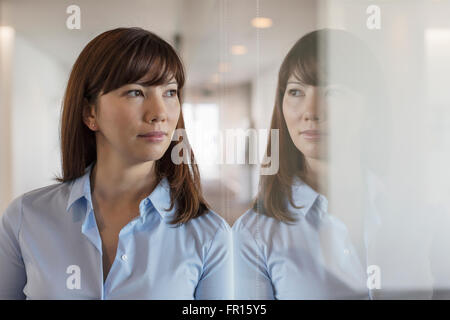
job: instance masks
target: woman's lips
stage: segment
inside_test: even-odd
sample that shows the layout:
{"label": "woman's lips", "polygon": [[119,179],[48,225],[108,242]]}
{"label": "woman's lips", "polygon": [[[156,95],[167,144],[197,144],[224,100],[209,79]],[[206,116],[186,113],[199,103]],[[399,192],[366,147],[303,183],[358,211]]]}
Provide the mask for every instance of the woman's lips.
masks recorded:
{"label": "woman's lips", "polygon": [[162,131],[154,131],[142,135],[138,135],[138,137],[144,139],[145,141],[152,142],[160,142],[164,140],[167,133]]}
{"label": "woman's lips", "polygon": [[300,135],[302,135],[304,139],[314,141],[320,140],[324,133],[318,130],[305,130],[300,132]]}

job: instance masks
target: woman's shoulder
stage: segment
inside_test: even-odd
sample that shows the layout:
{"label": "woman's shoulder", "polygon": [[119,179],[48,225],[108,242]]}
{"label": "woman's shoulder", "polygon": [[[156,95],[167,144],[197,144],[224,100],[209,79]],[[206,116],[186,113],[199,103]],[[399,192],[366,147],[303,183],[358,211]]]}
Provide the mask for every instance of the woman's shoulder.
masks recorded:
{"label": "woman's shoulder", "polygon": [[230,227],[227,221],[220,215],[214,211],[209,208],[205,213],[195,218],[188,221],[186,225],[192,228],[197,229],[203,233],[207,233],[213,236],[219,232],[224,232],[226,233],[230,231]]}
{"label": "woman's shoulder", "polygon": [[23,204],[36,204],[43,203],[48,205],[57,200],[63,199],[67,199],[70,193],[70,188],[71,182],[66,182],[62,183],[57,183],[49,185],[29,191],[25,193],[21,196]]}
{"label": "woman's shoulder", "polygon": [[66,200],[70,192],[69,182],[63,183],[57,183],[34,189],[15,197],[10,203],[3,214],[8,216],[24,214],[22,212],[35,211],[41,211],[40,208],[48,208],[56,204],[63,203],[64,199]]}
{"label": "woman's shoulder", "polygon": [[182,234],[190,239],[192,239],[206,247],[210,247],[214,243],[219,243],[226,246],[230,239],[231,234],[229,225],[223,217],[211,210],[207,210],[205,213],[178,226],[182,229],[180,234]]}
{"label": "woman's shoulder", "polygon": [[247,229],[251,231],[257,230],[261,230],[264,228],[281,228],[299,224],[312,208],[315,201],[321,196],[301,179],[297,177],[295,177],[290,188],[291,192],[292,202],[287,194],[284,198],[284,212],[289,214],[293,220],[282,221],[269,212],[264,212],[253,207],[250,208],[235,221],[232,228],[234,230],[238,230]]}
{"label": "woman's shoulder", "polygon": [[249,231],[253,233],[255,230],[259,230],[276,225],[279,225],[281,222],[275,218],[256,211],[254,208],[250,208],[235,221],[231,229],[235,232],[239,232],[245,230]]}

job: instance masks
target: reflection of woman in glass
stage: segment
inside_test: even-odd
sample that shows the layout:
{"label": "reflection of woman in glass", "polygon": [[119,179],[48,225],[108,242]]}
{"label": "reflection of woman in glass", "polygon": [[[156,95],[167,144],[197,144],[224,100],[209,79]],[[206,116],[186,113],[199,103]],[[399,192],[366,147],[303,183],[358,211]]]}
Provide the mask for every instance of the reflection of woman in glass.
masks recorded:
{"label": "reflection of woman in glass", "polygon": [[[233,228],[235,271],[235,294],[237,299],[307,299],[368,298],[369,294],[366,285],[366,267],[364,261],[364,238],[359,227],[362,222],[359,217],[345,217],[341,219],[328,212],[327,177],[331,162],[328,156],[328,148],[332,137],[340,154],[351,153],[347,158],[332,159],[338,163],[345,161],[349,169],[361,161],[351,151],[351,146],[360,141],[358,133],[362,125],[360,118],[365,101],[368,76],[373,65],[369,51],[354,37],[344,31],[326,29],[309,33],[300,39],[288,53],[280,69],[271,129],[279,129],[279,171],[274,175],[261,175],[259,192],[253,207],[236,221]],[[335,113],[344,114],[344,122],[331,125]],[[350,232],[344,220],[357,226]],[[346,206],[354,212],[357,207],[352,203]],[[351,182],[342,180],[342,186],[352,186]],[[268,148],[267,153],[278,152]],[[355,193],[355,204],[359,198]],[[380,101],[372,101],[375,105]]]}
{"label": "reflection of woman in glass", "polygon": [[171,152],[177,142],[171,140],[175,130],[185,128],[180,105],[181,93],[185,79],[182,63],[172,47],[156,35],[138,28],[120,28],[100,34],[86,46],[73,66],[64,99],[61,128],[62,164],[62,177],[60,183],[29,192],[14,200],[3,215],[0,226],[0,298],[59,299],[214,299],[229,298],[229,228],[224,220],[209,210],[201,194],[199,173],[191,155],[191,164],[175,165],[171,158]]}

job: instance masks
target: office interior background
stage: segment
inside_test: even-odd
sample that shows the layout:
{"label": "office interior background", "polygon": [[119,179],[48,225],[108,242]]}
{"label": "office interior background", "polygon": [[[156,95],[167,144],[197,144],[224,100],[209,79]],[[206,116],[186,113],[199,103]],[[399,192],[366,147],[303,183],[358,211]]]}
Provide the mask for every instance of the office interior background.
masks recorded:
{"label": "office interior background", "polygon": [[[313,30],[324,28],[344,29],[356,35],[364,41],[377,58],[384,75],[379,87],[389,98],[389,105],[379,106],[376,134],[384,139],[370,141],[374,150],[371,161],[374,172],[383,172],[373,183],[384,196],[381,206],[396,234],[390,240],[399,239],[407,252],[418,252],[426,240],[425,225],[442,224],[445,220],[433,220],[436,214],[448,216],[450,207],[450,84],[450,1],[394,0],[377,1],[251,0],[135,0],[126,1],[0,0],[0,213],[15,198],[31,190],[55,183],[54,178],[60,171],[59,131],[61,102],[72,65],[84,46],[97,35],[107,30],[124,26],[138,26],[156,33],[174,46],[184,61],[187,73],[183,110],[187,129],[196,154],[210,155],[225,150],[219,141],[226,136],[227,130],[266,130],[270,127],[279,67],[286,53],[300,37]],[[231,224],[248,209],[257,191],[260,169],[258,164],[214,162],[199,163],[205,197],[213,209]],[[338,194],[350,202],[356,195],[351,191],[342,193],[354,172],[337,168],[330,174],[331,194]],[[366,144],[362,133],[348,146],[341,140],[330,146],[331,158],[345,161],[345,151]],[[341,129],[358,120],[357,115],[347,112],[334,112],[333,121]],[[67,28],[68,8],[71,4],[80,7],[80,29]],[[245,156],[249,143],[235,146],[236,158]],[[266,140],[260,138],[258,153],[260,161],[265,150]],[[379,26],[371,27],[370,20],[375,16],[379,17]]]}

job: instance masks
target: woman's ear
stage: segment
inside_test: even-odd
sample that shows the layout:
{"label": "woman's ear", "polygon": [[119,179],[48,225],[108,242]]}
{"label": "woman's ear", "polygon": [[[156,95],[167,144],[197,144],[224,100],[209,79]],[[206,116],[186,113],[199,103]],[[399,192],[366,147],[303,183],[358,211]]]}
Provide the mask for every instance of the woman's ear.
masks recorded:
{"label": "woman's ear", "polygon": [[96,119],[95,106],[91,104],[90,105],[88,101],[85,97],[84,99],[83,114],[83,121],[88,128],[95,132],[96,131],[98,130],[98,127]]}

